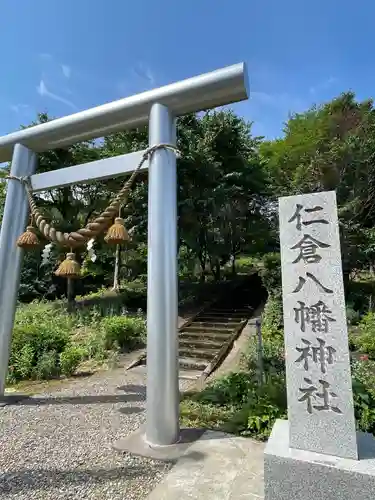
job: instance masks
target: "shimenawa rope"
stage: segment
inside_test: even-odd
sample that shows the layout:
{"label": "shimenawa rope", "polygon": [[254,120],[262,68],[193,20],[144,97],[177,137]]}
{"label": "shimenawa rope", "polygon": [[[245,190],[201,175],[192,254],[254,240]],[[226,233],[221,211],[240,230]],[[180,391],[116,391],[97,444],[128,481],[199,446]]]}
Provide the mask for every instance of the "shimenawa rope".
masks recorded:
{"label": "shimenawa rope", "polygon": [[129,192],[138,173],[147,158],[152,156],[156,150],[161,149],[169,150],[175,152],[178,157],[181,154],[175,145],[169,144],[161,143],[147,148],[144,153],[140,162],[124,185],[103,212],[91,222],[84,227],[74,232],[68,233],[63,233],[57,230],[50,224],[46,221],[41,212],[36,205],[33,195],[29,177],[19,177],[8,174],[7,179],[16,180],[20,182],[25,186],[31,213],[36,225],[45,238],[60,245],[72,248],[85,244],[89,239],[94,238],[107,228],[112,221],[114,217],[118,215],[120,207],[126,203]]}

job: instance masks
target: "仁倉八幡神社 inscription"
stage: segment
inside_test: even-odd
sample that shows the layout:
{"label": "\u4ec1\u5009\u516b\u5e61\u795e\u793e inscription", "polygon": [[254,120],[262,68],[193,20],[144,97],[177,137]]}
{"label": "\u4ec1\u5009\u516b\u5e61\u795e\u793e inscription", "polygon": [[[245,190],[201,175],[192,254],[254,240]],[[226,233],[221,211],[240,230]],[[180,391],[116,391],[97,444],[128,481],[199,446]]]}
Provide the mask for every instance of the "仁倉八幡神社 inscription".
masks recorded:
{"label": "\u4ec1\u5009\u516b\u5e61\u795e\u793e inscription", "polygon": [[[309,387],[300,388],[299,391],[303,394],[298,401],[302,402],[306,401],[307,405],[307,412],[311,414],[314,409],[318,411],[326,410],[330,410],[336,413],[341,413],[341,410],[336,406],[330,404],[332,398],[337,398],[337,396],[334,392],[330,391],[330,385],[327,381],[323,380],[319,380],[319,384],[321,385],[321,393],[319,390],[313,383],[310,379],[305,377],[304,381]],[[320,405],[312,402],[318,399],[318,397],[321,401]]]}
{"label": "\u4ec1\u5009\u516b\u5e61\u795e\u793e inscription", "polygon": [[334,293],[333,292],[333,290],[329,289],[330,288],[324,286],[312,273],[306,272],[306,278],[299,276],[298,279],[298,283],[293,292],[294,293],[300,292],[301,290],[304,286],[307,280],[308,279],[312,280],[317,286],[320,290],[328,294]]}
{"label": "\u4ec1\u5009\u516b\u5e61\u795e\u793e inscription", "polygon": [[326,305],[320,299],[317,303],[310,306],[306,306],[304,302],[298,300],[299,307],[294,307],[295,317],[295,321],[300,324],[300,328],[302,332],[305,332],[306,324],[311,325],[312,331],[315,333],[328,333],[329,322],[336,321],[332,316],[331,318],[332,311],[328,309]]}
{"label": "\u4ec1\u5009\u516b\u5e61\u795e\u793e inscription", "polygon": [[279,210],[285,340],[288,402],[288,417],[290,425],[290,447],[352,458],[357,458],[357,453],[346,322],[336,201],[335,192],[322,192],[279,199]]}
{"label": "\u4ec1\u5009\u516b\u5e61\u795e\u793e inscription", "polygon": [[319,262],[323,258],[317,252],[318,249],[322,248],[329,248],[330,245],[319,241],[307,234],[304,234],[300,241],[290,248],[293,250],[298,249],[299,253],[297,257],[293,262],[293,264],[298,263],[302,259],[306,263],[314,263]]}
{"label": "\u4ec1\u5009\u516b\u5e61\u795e\u793e inscription", "polygon": [[300,352],[300,356],[296,359],[296,363],[303,363],[303,366],[306,371],[309,371],[309,362],[320,363],[320,368],[322,373],[326,373],[327,365],[332,365],[334,361],[334,353],[337,351],[331,346],[326,344],[325,340],[317,337],[317,345],[314,346],[309,340],[302,338],[301,340],[304,345],[303,347],[296,347],[296,351]]}
{"label": "\u4ec1\u5009\u516b\u5e61\u795e\u793e inscription", "polygon": [[304,208],[303,204],[295,203],[295,210],[293,216],[287,221],[290,223],[296,222],[296,230],[301,231],[303,226],[308,226],[314,224],[330,224],[327,220],[323,218],[312,219],[308,220],[304,220],[302,213],[303,211],[308,214],[313,214],[322,211],[323,207],[319,206],[315,206],[311,208]]}

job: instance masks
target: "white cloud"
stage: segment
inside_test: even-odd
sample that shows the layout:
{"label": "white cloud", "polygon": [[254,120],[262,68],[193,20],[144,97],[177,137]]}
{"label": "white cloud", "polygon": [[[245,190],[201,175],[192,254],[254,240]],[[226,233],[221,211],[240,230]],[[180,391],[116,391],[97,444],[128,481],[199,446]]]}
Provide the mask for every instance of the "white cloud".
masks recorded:
{"label": "white cloud", "polygon": [[156,80],[155,76],[150,67],[145,64],[141,62],[139,62],[133,69],[133,73],[140,78],[147,81],[151,86],[155,86]]}
{"label": "white cloud", "polygon": [[61,64],[61,68],[62,72],[65,77],[65,78],[69,79],[71,75],[71,67],[67,65],[63,64]]}
{"label": "white cloud", "polygon": [[74,103],[67,99],[57,94],[53,93],[48,90],[46,85],[43,79],[41,79],[39,84],[37,87],[37,91],[40,95],[44,97],[48,97],[62,103],[71,108],[76,109],[76,105]]}
{"label": "white cloud", "polygon": [[144,91],[149,90],[157,86],[158,82],[157,83],[158,78],[153,71],[149,66],[142,62],[138,62],[135,66],[130,69],[129,73],[120,80],[115,84],[115,90],[121,97]]}

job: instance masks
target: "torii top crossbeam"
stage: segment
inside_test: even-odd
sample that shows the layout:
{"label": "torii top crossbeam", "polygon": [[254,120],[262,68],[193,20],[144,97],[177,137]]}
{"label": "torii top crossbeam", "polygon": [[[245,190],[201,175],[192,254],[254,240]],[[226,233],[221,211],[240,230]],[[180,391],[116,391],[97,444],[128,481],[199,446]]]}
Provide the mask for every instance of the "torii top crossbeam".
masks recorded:
{"label": "torii top crossbeam", "polygon": [[166,105],[175,116],[207,109],[244,100],[249,97],[246,66],[244,62],[145,92],[60,118],[0,137],[0,162],[9,161],[12,156],[14,145],[18,143],[23,145],[35,152],[42,152],[59,147],[65,147],[80,141],[101,137],[111,133],[147,124],[151,107],[156,102]]}

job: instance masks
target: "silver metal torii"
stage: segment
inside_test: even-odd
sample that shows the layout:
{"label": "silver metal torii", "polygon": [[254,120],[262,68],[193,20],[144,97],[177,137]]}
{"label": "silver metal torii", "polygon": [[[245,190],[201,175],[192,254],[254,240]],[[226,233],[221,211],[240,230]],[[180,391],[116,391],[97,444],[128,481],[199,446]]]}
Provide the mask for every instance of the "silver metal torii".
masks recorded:
{"label": "silver metal torii", "polygon": [[[174,144],[176,140],[175,117],[192,112],[196,112],[244,100],[249,97],[247,74],[245,63],[240,63],[61,118],[0,137],[0,162],[11,160],[11,176],[31,176],[31,185],[34,192],[122,175],[130,173],[140,161],[143,151],[137,152],[45,173],[35,174],[37,162],[37,153],[56,148],[67,147],[79,141],[97,138],[119,131],[136,127],[149,123],[149,146],[164,143]],[[177,204],[176,157],[174,152],[160,148],[155,152],[149,162],[145,162],[144,167],[149,169],[148,218],[148,279],[147,324],[147,370],[146,441],[152,445],[166,446],[178,442],[179,436],[178,338],[177,333],[178,304],[177,275]],[[28,204],[24,187],[19,181],[9,179],[0,237],[0,396],[4,395],[5,385],[21,268],[22,250],[16,246],[17,237],[24,231],[28,214]]]}

